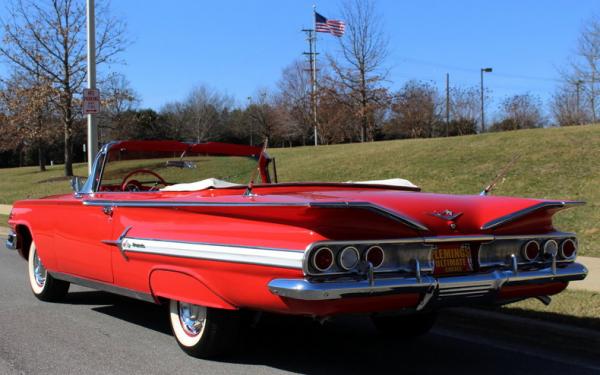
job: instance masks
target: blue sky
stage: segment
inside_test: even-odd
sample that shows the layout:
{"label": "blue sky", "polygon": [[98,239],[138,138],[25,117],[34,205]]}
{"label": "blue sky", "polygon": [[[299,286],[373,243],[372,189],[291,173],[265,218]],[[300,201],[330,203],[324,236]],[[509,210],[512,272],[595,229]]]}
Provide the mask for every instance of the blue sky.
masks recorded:
{"label": "blue sky", "polygon": [[[600,11],[600,2],[591,0],[515,1],[415,1],[379,0],[376,4],[390,41],[390,88],[397,88],[410,79],[433,81],[443,90],[446,72],[450,73],[451,84],[470,86],[479,84],[479,67],[492,66],[495,72],[486,75],[486,87],[490,88],[495,101],[492,111],[502,97],[513,94],[528,92],[538,95],[544,102],[548,100],[560,77],[557,70],[566,64],[573,51],[582,22]],[[112,13],[125,19],[132,44],[121,57],[125,64],[113,66],[113,70],[124,73],[141,96],[143,106],[159,109],[165,102],[182,99],[195,84],[204,83],[230,94],[241,104],[260,87],[274,87],[283,68],[295,59],[301,58],[306,46],[304,35],[299,30],[312,24],[312,0],[268,0],[250,1],[232,0],[206,1],[112,0]],[[340,18],[340,1],[316,1],[317,11],[330,18]],[[320,33],[319,51],[334,53],[338,50],[336,38]]]}

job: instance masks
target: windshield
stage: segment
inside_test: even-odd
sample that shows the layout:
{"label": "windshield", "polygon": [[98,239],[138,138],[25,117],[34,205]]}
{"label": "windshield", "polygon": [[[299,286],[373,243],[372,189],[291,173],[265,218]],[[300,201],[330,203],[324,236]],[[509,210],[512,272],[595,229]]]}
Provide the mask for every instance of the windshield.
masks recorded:
{"label": "windshield", "polygon": [[167,186],[185,183],[192,183],[212,178],[238,184],[247,184],[253,171],[257,166],[257,160],[251,157],[229,156],[210,156],[194,153],[143,151],[130,151],[122,149],[118,149],[109,151],[99,188],[100,191],[148,191],[159,190]]}

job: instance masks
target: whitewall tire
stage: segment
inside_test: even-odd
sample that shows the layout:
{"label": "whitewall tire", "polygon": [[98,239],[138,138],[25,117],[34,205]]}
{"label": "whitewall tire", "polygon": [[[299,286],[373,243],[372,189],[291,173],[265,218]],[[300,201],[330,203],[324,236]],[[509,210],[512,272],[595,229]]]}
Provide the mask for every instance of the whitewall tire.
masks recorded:
{"label": "whitewall tire", "polygon": [[169,317],[172,331],[179,346],[189,355],[200,358],[210,358],[225,354],[231,350],[236,343],[239,329],[239,313],[236,311],[217,309],[171,300],[169,303]]}
{"label": "whitewall tire", "polygon": [[47,272],[37,251],[36,245],[33,241],[30,246],[28,257],[28,272],[30,285],[33,293],[38,299],[49,302],[58,301],[64,298],[68,291],[70,283],[55,279]]}

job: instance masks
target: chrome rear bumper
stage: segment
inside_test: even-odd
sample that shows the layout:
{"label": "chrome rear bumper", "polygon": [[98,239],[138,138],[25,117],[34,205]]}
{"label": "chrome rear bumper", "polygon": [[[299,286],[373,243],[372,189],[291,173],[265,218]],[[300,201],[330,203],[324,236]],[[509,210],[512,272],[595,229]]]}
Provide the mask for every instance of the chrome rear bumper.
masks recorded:
{"label": "chrome rear bumper", "polygon": [[10,250],[16,250],[17,248],[17,234],[13,231],[12,230],[8,233],[8,237],[5,243],[6,248]]}
{"label": "chrome rear bumper", "polygon": [[505,286],[553,282],[554,281],[571,281],[584,279],[588,272],[585,266],[578,263],[571,263],[564,267],[558,267],[554,273],[551,267],[530,271],[522,271],[516,272],[508,270],[463,276],[443,277],[421,276],[420,281],[413,277],[399,278],[376,278],[371,282],[364,280],[313,282],[306,279],[274,279],[268,285],[270,291],[276,295],[292,299],[317,301],[322,300],[331,300],[344,298],[409,293],[426,293],[426,297],[421,304],[426,304],[432,296],[436,295],[440,298],[479,297],[487,296]]}

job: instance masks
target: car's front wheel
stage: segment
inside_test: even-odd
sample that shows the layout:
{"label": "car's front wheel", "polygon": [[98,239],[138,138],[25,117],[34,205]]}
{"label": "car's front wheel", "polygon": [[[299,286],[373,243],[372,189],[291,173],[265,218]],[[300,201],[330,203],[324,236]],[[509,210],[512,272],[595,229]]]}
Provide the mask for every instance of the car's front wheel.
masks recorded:
{"label": "car's front wheel", "polygon": [[34,295],[40,300],[48,302],[54,302],[62,300],[68,292],[70,283],[64,281],[55,279],[48,273],[41,260],[37,251],[36,245],[33,241],[30,246],[28,258],[28,269],[30,285]]}
{"label": "car's front wheel", "polygon": [[240,325],[240,319],[239,312],[212,308],[171,300],[169,305],[170,313],[170,322],[173,333],[180,347],[189,355],[200,358],[210,358],[225,354],[233,348],[236,343]]}
{"label": "car's front wheel", "polygon": [[373,316],[372,320],[378,331],[382,334],[397,337],[406,337],[404,338],[416,337],[427,333],[433,326],[437,318],[437,312],[431,311],[433,312],[418,313],[410,315],[392,316]]}

